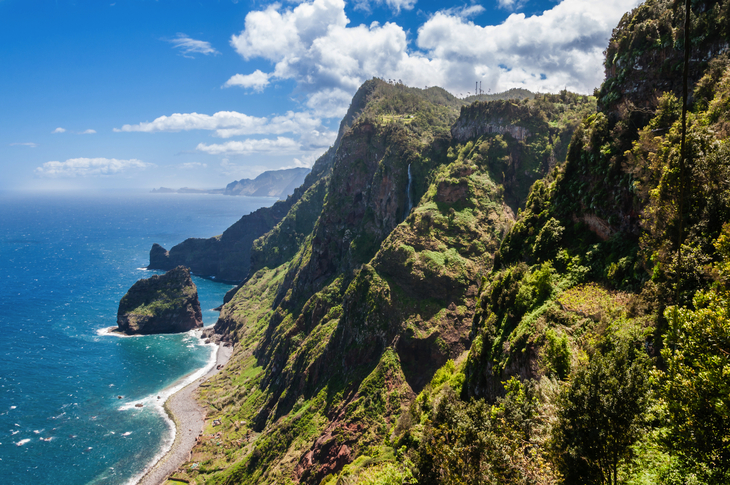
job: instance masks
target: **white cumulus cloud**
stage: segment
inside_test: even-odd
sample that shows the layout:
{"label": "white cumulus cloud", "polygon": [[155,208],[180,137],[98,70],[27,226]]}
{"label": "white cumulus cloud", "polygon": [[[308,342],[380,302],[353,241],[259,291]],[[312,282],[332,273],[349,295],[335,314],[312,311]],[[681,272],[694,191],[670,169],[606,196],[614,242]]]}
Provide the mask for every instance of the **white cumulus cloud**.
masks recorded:
{"label": "white cumulus cloud", "polygon": [[262,92],[269,83],[269,79],[270,75],[258,69],[252,73],[247,75],[237,74],[231,77],[222,87],[229,87],[236,86],[251,89],[257,92]]}
{"label": "white cumulus cloud", "polygon": [[[410,41],[404,28],[393,22],[351,26],[346,14],[344,0],[309,0],[292,7],[277,3],[246,15],[243,31],[231,38],[231,44],[244,59],[264,59],[273,63],[273,71],[265,76],[268,83],[273,79],[293,79],[307,98],[305,102],[320,117],[338,117],[343,115],[355,90],[366,80],[373,77],[401,80],[411,86],[442,86],[456,95],[471,92],[475,81],[482,81],[483,89],[495,92],[520,86],[535,91],[558,91],[564,88],[584,93],[590,93],[603,79],[602,55],[613,28],[624,13],[637,5],[641,0],[565,0],[538,15],[512,14],[500,25],[480,25],[468,19],[483,10],[480,6],[449,8],[435,13],[420,26],[414,41]],[[517,8],[519,0],[501,0],[505,8]]]}
{"label": "white cumulus cloud", "polygon": [[275,139],[248,139],[241,141],[229,141],[222,144],[211,144],[199,143],[196,148],[197,150],[214,155],[248,155],[254,153],[270,153],[275,155],[294,153],[300,149],[300,144],[296,141],[287,137],[278,137]]}
{"label": "white cumulus cloud", "polygon": [[57,127],[56,129],[51,132],[52,134],[63,133],[66,131],[65,129],[61,127]]}
{"label": "white cumulus cloud", "polygon": [[169,116],[163,115],[150,122],[144,122],[134,125],[125,124],[120,128],[115,128],[114,132],[156,132],[165,131],[169,132],[195,130],[215,130],[223,128],[231,128],[248,129],[254,131],[266,123],[266,118],[255,117],[232,111],[223,111],[210,115],[195,113],[175,113]]}
{"label": "white cumulus cloud", "polygon": [[88,129],[84,131],[79,133],[80,134],[93,134],[98,133],[94,130],[92,129]]}
{"label": "white cumulus cloud", "polygon": [[166,39],[166,41],[172,44],[174,48],[179,49],[185,57],[192,57],[192,54],[215,55],[221,54],[214,48],[213,48],[209,42],[193,39],[183,33],[178,33],[176,37],[171,39]]}
{"label": "white cumulus cloud", "polygon": [[321,125],[321,119],[307,113],[290,111],[283,115],[271,117],[256,117],[233,111],[221,111],[211,115],[195,113],[175,113],[169,116],[162,115],[151,122],[144,122],[134,125],[127,124],[113,130],[117,132],[170,132],[196,130],[203,130],[214,131],[215,136],[222,138],[251,135],[277,135],[287,133],[301,134],[308,133],[318,129]]}
{"label": "white cumulus cloud", "polygon": [[314,154],[311,154],[301,158],[293,158],[291,165],[283,166],[279,168],[281,169],[298,168],[302,167],[307,168],[311,168],[319,156]]}
{"label": "white cumulus cloud", "polygon": [[483,79],[498,90],[514,87],[523,87],[534,90],[557,91],[564,87],[586,93],[599,85],[603,78],[602,55],[611,32],[623,13],[637,4],[637,0],[622,0],[611,2],[576,0],[565,0],[558,5],[540,15],[527,17],[523,14],[512,14],[500,25],[483,27],[465,19],[438,12],[418,30],[417,45],[431,57],[443,60],[444,68],[472,80]]}
{"label": "white cumulus cloud", "polygon": [[65,162],[51,161],[45,163],[34,171],[37,176],[44,177],[60,178],[115,175],[133,169],[143,169],[152,165],[136,159],[123,160],[104,158],[75,158],[66,160]]}

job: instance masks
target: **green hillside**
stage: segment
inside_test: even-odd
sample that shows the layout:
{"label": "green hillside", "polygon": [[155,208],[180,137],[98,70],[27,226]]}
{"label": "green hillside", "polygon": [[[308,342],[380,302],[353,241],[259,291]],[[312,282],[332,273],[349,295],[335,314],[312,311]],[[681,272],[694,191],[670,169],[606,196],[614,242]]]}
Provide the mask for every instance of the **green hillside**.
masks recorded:
{"label": "green hillside", "polygon": [[730,479],[730,278],[730,65],[728,15],[730,2],[693,2],[690,84],[686,161],[680,165],[683,6],[667,1],[649,1],[624,17],[613,33],[606,59],[607,79],[594,97],[566,92],[480,100],[467,104],[438,88],[418,89],[374,79],[361,86],[342,125],[336,145],[319,160],[274,228],[253,242],[249,275],[223,307],[215,331],[234,344],[234,355],[225,369],[200,389],[200,400],[223,425],[208,429],[179,475],[192,483],[424,484],[551,483],[727,483]]}

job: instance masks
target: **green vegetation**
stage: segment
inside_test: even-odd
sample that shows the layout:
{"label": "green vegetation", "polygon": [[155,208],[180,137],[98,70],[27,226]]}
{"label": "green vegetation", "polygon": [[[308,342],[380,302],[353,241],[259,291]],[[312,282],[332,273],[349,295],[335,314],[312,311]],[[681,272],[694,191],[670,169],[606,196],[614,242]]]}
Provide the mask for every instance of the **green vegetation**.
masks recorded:
{"label": "green vegetation", "polygon": [[660,391],[665,401],[668,415],[668,434],[666,438],[666,447],[679,458],[677,465],[682,471],[695,473],[708,483],[722,483],[730,480],[730,449],[727,429],[730,424],[730,410],[729,406],[730,386],[728,375],[730,367],[730,242],[730,225],[726,224],[715,246],[723,259],[714,265],[718,279],[710,288],[698,291],[695,295],[692,308],[669,307],[665,312],[666,319],[675,324],[667,336],[668,344],[661,353],[667,363],[667,370],[662,376]]}
{"label": "green vegetation", "polygon": [[565,389],[559,401],[558,419],[554,431],[555,447],[560,457],[558,461],[565,480],[570,483],[619,483],[619,467],[632,457],[633,446],[644,432],[649,400],[649,362],[642,349],[636,349],[632,342],[619,341],[606,341],[607,348],[594,354],[587,367],[578,369]]}
{"label": "green vegetation", "polygon": [[[693,25],[707,34],[691,40],[705,60],[693,62],[693,93],[688,120],[688,160],[680,172],[681,113],[676,78],[681,42],[679,3],[651,0],[625,16],[613,34],[606,58],[607,79],[595,98],[566,92],[548,95],[513,92],[513,96],[459,100],[439,88],[417,89],[373,79],[357,92],[334,147],[277,226],[253,244],[252,274],[222,310],[216,329],[235,344],[235,355],[224,371],[201,390],[201,399],[223,424],[207,430],[183,476],[195,483],[428,484],[727,483],[730,473],[730,360],[730,128],[730,55],[719,53],[729,40],[726,23],[729,2],[693,2]],[[414,180],[407,194],[409,170]]]}

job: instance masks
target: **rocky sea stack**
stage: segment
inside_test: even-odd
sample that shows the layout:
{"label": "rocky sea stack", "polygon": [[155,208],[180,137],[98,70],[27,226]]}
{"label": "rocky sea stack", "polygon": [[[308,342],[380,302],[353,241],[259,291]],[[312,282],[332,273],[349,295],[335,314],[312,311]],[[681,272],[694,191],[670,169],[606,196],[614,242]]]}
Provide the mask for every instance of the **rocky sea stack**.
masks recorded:
{"label": "rocky sea stack", "polygon": [[130,335],[141,335],[184,332],[196,328],[202,327],[202,314],[198,298],[197,289],[191,278],[189,269],[183,266],[179,266],[162,275],[155,275],[150,278],[137,281],[120,301],[117,317],[118,332]]}

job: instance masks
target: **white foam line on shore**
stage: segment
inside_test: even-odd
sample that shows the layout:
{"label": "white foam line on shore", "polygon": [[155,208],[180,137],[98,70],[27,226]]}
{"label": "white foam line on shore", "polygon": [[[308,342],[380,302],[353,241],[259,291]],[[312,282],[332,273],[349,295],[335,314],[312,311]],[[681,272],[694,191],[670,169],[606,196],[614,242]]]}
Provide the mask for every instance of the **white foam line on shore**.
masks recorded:
{"label": "white foam line on shore", "polygon": [[[161,449],[148,463],[140,473],[128,481],[125,485],[135,485],[171,450],[175,440],[177,432],[175,424],[165,410],[164,405],[171,396],[188,385],[194,382],[209,372],[216,364],[218,351],[220,346],[217,344],[201,344],[204,345],[210,345],[213,349],[206,365],[197,371],[181,378],[170,386],[157,393],[140,400],[128,403],[119,408],[119,410],[139,409],[135,406],[138,402],[144,405],[151,403],[154,410],[162,416],[171,433],[170,437],[164,440]],[[198,329],[190,331],[199,339],[200,335],[203,329]],[[156,398],[160,395],[160,399]]]}

